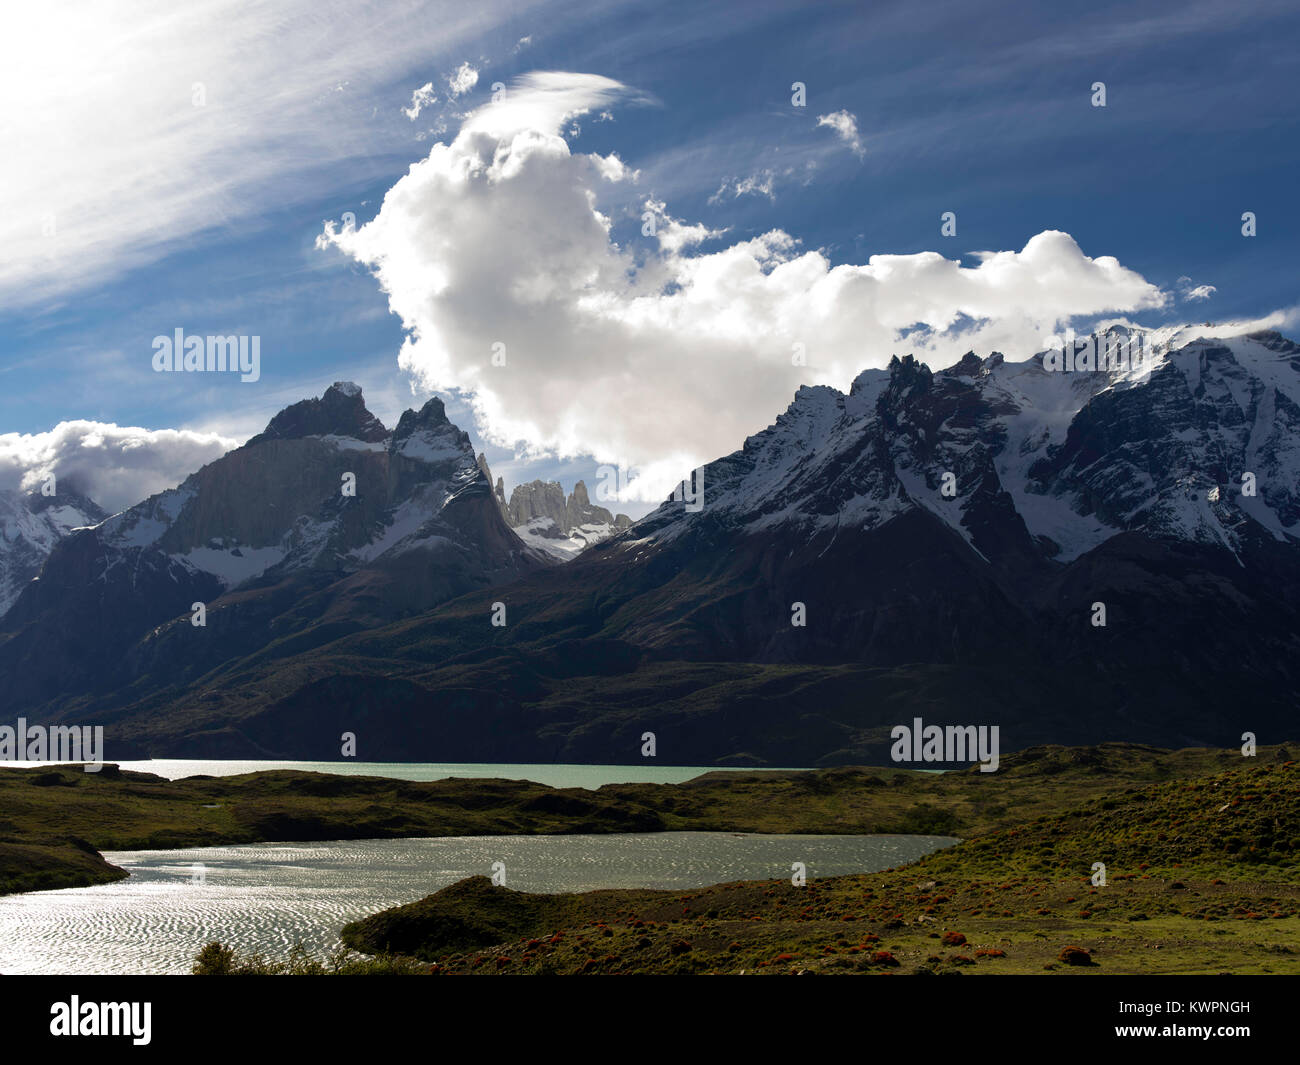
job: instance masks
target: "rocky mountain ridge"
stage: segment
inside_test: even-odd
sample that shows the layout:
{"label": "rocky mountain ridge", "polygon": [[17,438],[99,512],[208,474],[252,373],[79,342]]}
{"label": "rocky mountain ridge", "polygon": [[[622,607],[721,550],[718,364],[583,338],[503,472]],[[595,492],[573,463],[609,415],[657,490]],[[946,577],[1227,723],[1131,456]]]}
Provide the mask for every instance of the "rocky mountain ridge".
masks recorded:
{"label": "rocky mountain ridge", "polygon": [[0,616],[7,612],[27,584],[37,576],[55,545],[76,529],[96,525],[109,515],[94,501],[65,487],[61,490],[49,496],[41,489],[28,493],[0,489]]}
{"label": "rocky mountain ridge", "polygon": [[418,411],[407,410],[391,433],[367,410],[359,387],[338,381],[320,397],[295,404],[273,417],[264,432],[196,472],[179,485],[56,542],[36,581],[28,582],[0,623],[0,662],[21,677],[7,698],[16,706],[117,688],[147,673],[155,682],[193,677],[277,640],[293,639],[300,645],[418,612],[477,586],[502,582],[552,562],[519,540],[503,522],[467,435],[447,420],[442,400],[432,398]]}
{"label": "rocky mountain ridge", "polygon": [[[130,677],[86,699],[43,703],[51,715],[103,714],[120,742],[165,753],[334,757],[339,733],[365,721],[367,757],[477,761],[638,761],[643,734],[655,733],[661,762],[783,765],[887,762],[891,727],[913,721],[1000,726],[1003,751],[1043,742],[1133,741],[1171,746],[1224,746],[1289,730],[1300,691],[1300,346],[1274,332],[1228,337],[1176,335],[1140,370],[1055,372],[1042,352],[1020,361],[973,354],[938,372],[907,355],[859,375],[848,391],[804,387],[772,425],[702,469],[703,507],[674,499],[560,566],[538,565],[393,619],[367,610],[365,597],[330,597],[327,626],[255,630],[231,625],[221,668],[187,677],[163,668],[193,644],[144,642],[127,656]],[[503,535],[511,533],[482,464],[472,456],[474,491]]]}
{"label": "rocky mountain ridge", "polygon": [[[592,504],[584,481],[577,481],[567,499],[559,482],[536,480],[515,486],[507,503],[502,478],[497,478],[494,493],[505,520],[525,542],[562,561],[568,561],[586,548],[630,527],[631,519],[625,514],[614,515],[606,508]],[[485,455],[479,454],[478,465],[491,482],[491,474]]]}

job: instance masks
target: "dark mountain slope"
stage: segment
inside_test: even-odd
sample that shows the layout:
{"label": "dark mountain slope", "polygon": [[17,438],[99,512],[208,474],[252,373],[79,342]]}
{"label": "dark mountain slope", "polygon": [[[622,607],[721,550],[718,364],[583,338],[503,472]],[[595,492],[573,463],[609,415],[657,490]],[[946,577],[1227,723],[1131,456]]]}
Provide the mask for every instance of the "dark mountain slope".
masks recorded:
{"label": "dark mountain slope", "polygon": [[[849,393],[806,387],[774,425],[703,470],[703,510],[672,502],[566,565],[462,596],[428,612],[303,649],[287,641],[232,662],[187,686],[161,688],[151,679],[92,708],[112,719],[122,738],[170,753],[261,752],[304,757],[335,757],[341,730],[358,733],[361,757],[407,759],[628,761],[638,759],[642,733],[656,733],[660,761],[791,764],[888,759],[888,729],[918,716],[939,724],[998,725],[1004,751],[1040,742],[1138,741],[1170,745],[1239,743],[1244,730],[1267,736],[1293,727],[1300,682],[1299,347],[1272,333],[1221,340],[1179,339],[1139,372],[1051,373],[1038,356],[1023,363],[972,356],[938,374],[908,358],[860,376]],[[504,628],[489,621],[498,601],[508,610]],[[801,603],[806,624],[791,624]]]}

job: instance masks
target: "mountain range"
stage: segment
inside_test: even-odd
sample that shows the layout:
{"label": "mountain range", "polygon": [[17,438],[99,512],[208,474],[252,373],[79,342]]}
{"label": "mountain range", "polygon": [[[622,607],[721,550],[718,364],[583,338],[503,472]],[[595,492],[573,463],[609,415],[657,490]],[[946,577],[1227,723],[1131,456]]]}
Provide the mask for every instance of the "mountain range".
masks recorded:
{"label": "mountain range", "polygon": [[1266,741],[1293,725],[1300,682],[1300,346],[1273,331],[1221,338],[1167,329],[1140,370],[1054,372],[1041,352],[1021,361],[972,354],[936,373],[909,355],[858,375],[848,391],[805,386],[772,425],[691,475],[704,506],[671,498],[635,524],[591,505],[584,486],[519,485],[510,500],[435,398],[387,430],[346,382],[278,414],[263,433],[163,493],[109,518],[62,500],[52,532],[4,540],[23,545],[0,573],[21,575],[39,550],[49,552],[37,580],[27,580],[0,622],[1,716],[105,725],[109,756],[338,758],[342,734],[355,733],[358,757],[375,760],[637,762],[650,732],[662,763],[804,765],[887,761],[892,726],[913,722],[1000,726],[1002,747],[1123,740],[1174,746],[1239,744],[1246,730]]}

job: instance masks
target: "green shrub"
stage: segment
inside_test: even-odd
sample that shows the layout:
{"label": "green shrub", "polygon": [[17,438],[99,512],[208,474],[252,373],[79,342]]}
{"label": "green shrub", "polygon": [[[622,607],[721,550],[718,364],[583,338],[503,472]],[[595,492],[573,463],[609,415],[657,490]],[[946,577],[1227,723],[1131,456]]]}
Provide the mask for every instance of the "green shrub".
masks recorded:
{"label": "green shrub", "polygon": [[389,955],[370,957],[340,947],[322,961],[309,954],[301,943],[295,944],[284,961],[270,959],[260,953],[241,954],[232,947],[214,941],[209,943],[198,953],[191,971],[195,975],[413,975],[429,973],[430,968],[413,959]]}

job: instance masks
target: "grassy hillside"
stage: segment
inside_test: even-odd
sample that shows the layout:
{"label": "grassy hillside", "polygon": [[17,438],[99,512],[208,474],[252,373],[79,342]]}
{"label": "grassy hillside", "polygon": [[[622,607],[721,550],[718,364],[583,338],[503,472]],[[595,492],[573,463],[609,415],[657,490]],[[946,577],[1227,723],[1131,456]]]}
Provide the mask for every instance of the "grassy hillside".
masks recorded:
{"label": "grassy hillside", "polygon": [[[1291,762],[1243,766],[1190,779],[1118,786],[1074,806],[963,842],[904,868],[793,885],[788,881],[737,882],[694,891],[605,891],[540,897],[493,887],[485,878],[468,879],[415,903],[379,913],[344,928],[345,943],[367,953],[392,952],[419,958],[441,973],[846,973],[915,972],[1300,973],[1300,770]],[[1093,863],[1106,863],[1106,885],[1092,886]]]}
{"label": "grassy hillside", "polygon": [[[20,891],[102,882],[124,876],[95,851],[271,841],[480,834],[694,830],[811,833],[927,832],[958,835],[965,841],[902,869],[795,884],[784,880],[734,883],[693,891],[609,891],[556,896],[519,894],[477,878],[347,926],[345,940],[379,961],[326,964],[240,959],[221,948],[209,949],[202,971],[369,972],[689,972],[1300,972],[1300,775],[1287,747],[1264,748],[1250,761],[1231,751],[1160,749],[1111,743],[1089,748],[1038,747],[1006,757],[999,771],[934,774],[890,768],[710,773],[680,785],[614,785],[591,791],[504,780],[414,782],[284,771],[173,781],[109,767],[90,775],[75,767],[0,770],[0,891]],[[1090,883],[1096,862],[1106,864],[1106,886]]]}

